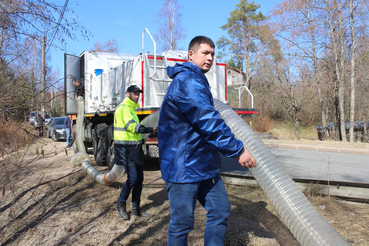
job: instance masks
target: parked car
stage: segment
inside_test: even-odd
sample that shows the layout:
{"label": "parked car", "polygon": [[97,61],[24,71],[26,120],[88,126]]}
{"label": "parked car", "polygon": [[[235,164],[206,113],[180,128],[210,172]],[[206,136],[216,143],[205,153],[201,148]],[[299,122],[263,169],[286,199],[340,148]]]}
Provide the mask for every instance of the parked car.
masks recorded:
{"label": "parked car", "polygon": [[66,139],[66,130],[64,126],[64,120],[65,120],[67,116],[62,116],[64,117],[53,117],[45,126],[46,135],[49,139],[51,137],[53,141],[64,140]]}
{"label": "parked car", "polygon": [[37,127],[36,116],[38,112],[39,116],[41,116],[41,112],[39,111],[33,111],[30,113],[29,120],[29,124],[32,126]]}
{"label": "parked car", "polygon": [[[42,114],[40,111],[31,111],[29,118],[29,124],[32,126],[37,127],[38,125],[37,120],[36,122],[36,118],[37,112],[41,118]],[[48,113],[47,115],[46,113],[44,121],[45,120],[44,124],[47,124],[51,119],[51,118]]]}
{"label": "parked car", "polygon": [[46,114],[45,117],[45,125],[50,122],[51,118],[49,114]]}

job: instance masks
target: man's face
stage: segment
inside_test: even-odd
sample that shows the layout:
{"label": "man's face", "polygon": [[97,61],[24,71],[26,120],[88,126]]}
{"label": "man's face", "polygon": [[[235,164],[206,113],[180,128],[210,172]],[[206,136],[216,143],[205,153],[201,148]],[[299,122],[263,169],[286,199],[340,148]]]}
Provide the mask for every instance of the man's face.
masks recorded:
{"label": "man's face", "polygon": [[138,103],[138,101],[140,97],[140,92],[138,91],[136,92],[128,92],[127,91],[126,96],[130,98],[133,102]]}
{"label": "man's face", "polygon": [[189,56],[189,62],[191,62],[199,67],[202,71],[204,73],[208,72],[212,66],[214,58],[214,48],[212,48],[209,44],[205,43],[201,43],[197,51],[189,50],[188,54]]}

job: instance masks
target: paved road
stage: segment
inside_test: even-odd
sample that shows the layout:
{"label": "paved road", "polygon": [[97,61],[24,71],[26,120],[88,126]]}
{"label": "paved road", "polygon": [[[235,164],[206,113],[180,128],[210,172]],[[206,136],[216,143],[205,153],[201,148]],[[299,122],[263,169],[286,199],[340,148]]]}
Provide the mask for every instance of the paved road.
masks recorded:
{"label": "paved road", "polygon": [[[272,153],[290,176],[293,178],[303,179],[326,180],[334,181],[349,182],[369,184],[369,156],[367,155],[319,151],[269,147]],[[251,176],[251,173],[246,169],[242,169],[236,160],[225,158],[223,160],[221,172],[245,175],[246,176]]]}

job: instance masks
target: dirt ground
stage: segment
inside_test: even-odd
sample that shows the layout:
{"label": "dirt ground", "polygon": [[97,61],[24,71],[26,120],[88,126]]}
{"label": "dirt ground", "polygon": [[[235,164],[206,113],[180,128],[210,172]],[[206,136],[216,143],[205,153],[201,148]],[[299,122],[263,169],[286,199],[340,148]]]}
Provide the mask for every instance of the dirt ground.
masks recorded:
{"label": "dirt ground", "polygon": [[[158,163],[152,162],[145,163],[145,177],[141,208],[151,214],[151,218],[140,218],[132,216],[129,221],[123,221],[116,212],[116,202],[125,179],[125,175],[116,183],[110,186],[104,186],[96,183],[79,167],[73,167],[70,161],[73,155],[72,149],[65,150],[65,142],[53,142],[49,139],[43,138],[37,144],[28,149],[27,154],[19,153],[21,164],[19,168],[20,172],[14,171],[15,176],[9,178],[9,184],[2,189],[2,195],[0,199],[0,245],[166,245],[166,237],[169,220],[169,204],[164,183],[161,177]],[[299,244],[283,223],[279,216],[261,189],[256,187],[226,185],[232,207],[225,245],[274,245],[293,246]],[[364,203],[357,203],[342,201],[332,198],[316,196],[308,198],[334,228],[352,245],[369,245],[369,205]],[[203,237],[206,212],[199,204],[196,210],[195,230],[190,233],[189,245],[203,245]],[[96,167],[103,174],[109,170],[105,167]],[[129,211],[132,204],[128,203]]]}

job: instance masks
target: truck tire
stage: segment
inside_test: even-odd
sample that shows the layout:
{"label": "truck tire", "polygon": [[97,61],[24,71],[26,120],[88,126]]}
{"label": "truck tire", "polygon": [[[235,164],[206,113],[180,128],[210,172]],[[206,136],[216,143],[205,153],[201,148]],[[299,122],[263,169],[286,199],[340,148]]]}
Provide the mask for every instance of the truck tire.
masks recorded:
{"label": "truck tire", "polygon": [[108,126],[104,123],[99,123],[101,124],[96,125],[92,133],[93,142],[93,146],[94,158],[97,165],[101,166],[106,165],[106,143]]}
{"label": "truck tire", "polygon": [[111,170],[115,164],[114,157],[114,125],[112,124],[108,127],[107,140],[107,145],[106,158],[106,162],[109,169]]}

